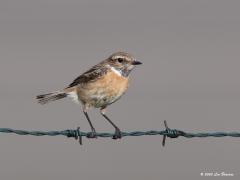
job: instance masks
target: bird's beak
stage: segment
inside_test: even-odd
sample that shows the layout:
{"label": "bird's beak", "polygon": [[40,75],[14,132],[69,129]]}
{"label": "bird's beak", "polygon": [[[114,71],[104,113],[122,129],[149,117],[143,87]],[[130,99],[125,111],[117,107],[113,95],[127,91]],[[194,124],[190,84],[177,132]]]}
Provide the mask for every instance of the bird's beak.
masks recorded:
{"label": "bird's beak", "polygon": [[139,61],[134,60],[132,63],[132,65],[140,65],[143,64]]}

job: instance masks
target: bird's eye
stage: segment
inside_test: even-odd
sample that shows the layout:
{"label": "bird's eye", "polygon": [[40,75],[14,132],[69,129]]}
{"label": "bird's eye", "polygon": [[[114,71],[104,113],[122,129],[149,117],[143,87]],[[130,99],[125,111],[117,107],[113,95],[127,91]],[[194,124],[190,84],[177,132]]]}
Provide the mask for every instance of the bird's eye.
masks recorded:
{"label": "bird's eye", "polygon": [[120,64],[121,62],[122,64],[123,60],[122,58],[118,58],[117,60]]}

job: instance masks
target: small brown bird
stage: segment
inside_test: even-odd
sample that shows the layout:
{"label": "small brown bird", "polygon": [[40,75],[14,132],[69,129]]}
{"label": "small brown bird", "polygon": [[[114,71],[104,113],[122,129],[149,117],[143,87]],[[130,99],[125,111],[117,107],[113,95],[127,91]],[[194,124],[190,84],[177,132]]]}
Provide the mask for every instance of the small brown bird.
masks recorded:
{"label": "small brown bird", "polygon": [[40,104],[44,104],[67,97],[72,97],[74,101],[79,102],[83,105],[83,111],[91,127],[91,133],[87,134],[89,138],[96,138],[96,132],[88,115],[87,110],[91,107],[99,108],[102,115],[115,129],[115,133],[113,139],[121,138],[121,131],[105,114],[107,106],[117,101],[124,94],[128,87],[129,81],[129,75],[136,65],[143,64],[138,61],[131,55],[127,53],[123,52],[118,52],[111,55],[110,57],[96,65],[75,79],[68,87],[63,90],[41,95],[37,96],[38,101]]}

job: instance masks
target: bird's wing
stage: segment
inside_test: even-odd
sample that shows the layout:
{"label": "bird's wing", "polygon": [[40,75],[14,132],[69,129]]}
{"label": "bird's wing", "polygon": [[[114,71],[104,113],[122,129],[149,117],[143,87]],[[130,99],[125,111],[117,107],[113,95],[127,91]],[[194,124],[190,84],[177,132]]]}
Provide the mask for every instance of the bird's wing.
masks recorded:
{"label": "bird's wing", "polygon": [[91,82],[93,82],[100,78],[105,74],[106,74],[109,68],[107,68],[104,64],[100,63],[100,64],[94,66],[89,70],[84,73],[75,79],[68,87],[68,88],[73,87],[80,84]]}

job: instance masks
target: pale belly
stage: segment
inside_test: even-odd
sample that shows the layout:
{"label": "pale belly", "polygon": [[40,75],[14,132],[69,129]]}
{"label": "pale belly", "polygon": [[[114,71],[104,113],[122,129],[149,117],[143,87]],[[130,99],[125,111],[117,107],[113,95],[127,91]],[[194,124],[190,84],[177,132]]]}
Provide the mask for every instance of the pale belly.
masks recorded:
{"label": "pale belly", "polygon": [[96,108],[105,107],[113,103],[119,99],[126,92],[128,85],[128,78],[126,78],[120,77],[114,74],[109,73],[103,78],[98,80],[98,81],[80,86],[79,85],[78,93],[78,97],[80,101],[84,104],[95,107]]}
{"label": "pale belly", "polygon": [[82,95],[79,96],[81,101],[89,105],[97,108],[104,107],[113,103],[119,99],[124,93],[123,91],[115,94],[111,94],[107,93],[104,89],[98,89],[98,90],[90,92],[91,93],[86,93],[86,96],[83,97]]}

